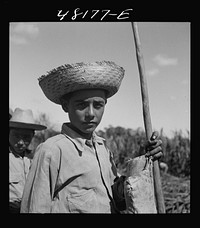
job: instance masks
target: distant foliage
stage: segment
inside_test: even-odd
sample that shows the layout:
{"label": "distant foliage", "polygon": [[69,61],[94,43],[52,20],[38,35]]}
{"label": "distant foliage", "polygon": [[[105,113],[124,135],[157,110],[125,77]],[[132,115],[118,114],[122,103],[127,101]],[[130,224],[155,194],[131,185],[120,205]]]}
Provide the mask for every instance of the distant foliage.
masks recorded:
{"label": "distant foliage", "polygon": [[188,131],[188,136],[183,136],[181,129],[180,131],[175,131],[174,134],[173,138],[168,138],[164,136],[163,135],[161,131],[161,136],[160,136],[163,142],[163,151],[164,155],[162,159],[162,161],[163,161],[168,164],[169,169],[168,171],[169,173],[174,175],[175,176],[181,177],[190,176],[190,155],[191,157],[190,150],[190,144],[189,133]]}

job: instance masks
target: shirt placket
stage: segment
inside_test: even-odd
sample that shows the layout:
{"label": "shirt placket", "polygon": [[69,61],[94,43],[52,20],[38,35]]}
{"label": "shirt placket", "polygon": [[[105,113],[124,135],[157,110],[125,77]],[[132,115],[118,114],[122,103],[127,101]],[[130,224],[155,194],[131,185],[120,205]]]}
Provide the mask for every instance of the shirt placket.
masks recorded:
{"label": "shirt placket", "polygon": [[23,162],[24,172],[24,179],[26,179],[28,172],[28,165],[25,159],[26,158],[23,158]]}
{"label": "shirt placket", "polygon": [[24,158],[20,157],[20,161],[22,168],[23,182],[24,183],[25,183],[26,175],[26,167],[25,163]]}
{"label": "shirt placket", "polygon": [[111,200],[112,200],[112,196],[110,190],[108,189],[111,189],[107,186],[106,182],[107,183],[105,180],[105,178],[102,165],[101,165],[103,161],[102,161],[103,159],[99,153],[98,152],[97,147],[98,149],[98,144],[97,142],[93,142],[93,144],[94,152],[95,152],[98,163],[100,170],[101,177],[103,184],[105,187],[108,195]]}

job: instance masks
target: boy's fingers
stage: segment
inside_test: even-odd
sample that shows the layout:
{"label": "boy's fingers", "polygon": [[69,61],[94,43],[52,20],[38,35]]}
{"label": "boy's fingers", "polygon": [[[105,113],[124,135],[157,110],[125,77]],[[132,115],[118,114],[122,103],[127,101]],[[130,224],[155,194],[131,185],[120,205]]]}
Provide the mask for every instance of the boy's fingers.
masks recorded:
{"label": "boy's fingers", "polygon": [[152,134],[151,138],[148,141],[146,145],[146,156],[151,156],[157,153],[159,153],[160,150],[162,153],[162,147],[161,149],[162,141],[163,140],[157,139],[159,135],[160,134],[156,131],[155,130]]}
{"label": "boy's fingers", "polygon": [[155,130],[152,134],[151,139],[150,137],[150,141],[152,141],[156,139],[159,135],[160,134],[156,131]]}
{"label": "boy's fingers", "polygon": [[159,147],[161,148],[162,142],[161,140],[155,140],[153,141],[148,143],[147,147],[146,145],[146,151],[148,155],[152,150],[154,150]]}
{"label": "boy's fingers", "polygon": [[162,149],[161,144],[163,143],[158,143],[160,144],[156,144],[155,146],[148,147],[146,155],[148,157],[149,156],[153,156],[158,153],[161,152],[162,154]]}
{"label": "boy's fingers", "polygon": [[150,155],[153,156],[158,153],[161,152],[162,152],[162,150],[161,146],[159,146],[149,152]]}
{"label": "boy's fingers", "polygon": [[162,145],[162,140],[155,140],[151,142],[150,142],[148,146],[148,150],[151,150],[157,147]]}
{"label": "boy's fingers", "polygon": [[154,131],[151,136],[149,140],[147,141],[147,145],[155,144],[155,140],[158,138],[159,134],[157,131]]}

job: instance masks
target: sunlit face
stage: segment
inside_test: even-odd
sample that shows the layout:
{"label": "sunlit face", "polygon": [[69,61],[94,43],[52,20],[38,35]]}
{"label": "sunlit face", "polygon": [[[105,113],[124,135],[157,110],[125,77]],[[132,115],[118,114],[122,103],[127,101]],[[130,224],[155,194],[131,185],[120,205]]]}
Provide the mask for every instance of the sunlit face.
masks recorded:
{"label": "sunlit face", "polygon": [[34,130],[30,129],[12,128],[11,127],[9,134],[9,142],[11,146],[15,151],[16,153],[21,154],[26,150],[29,145],[34,135]]}
{"label": "sunlit face", "polygon": [[95,89],[91,89],[89,90],[82,90],[74,92],[70,97],[69,101],[64,102],[65,108],[65,110],[67,110],[71,124],[71,127],[78,131],[79,133],[83,135],[87,138],[90,138],[93,132],[99,124],[101,120],[103,115],[106,102],[105,90]]}

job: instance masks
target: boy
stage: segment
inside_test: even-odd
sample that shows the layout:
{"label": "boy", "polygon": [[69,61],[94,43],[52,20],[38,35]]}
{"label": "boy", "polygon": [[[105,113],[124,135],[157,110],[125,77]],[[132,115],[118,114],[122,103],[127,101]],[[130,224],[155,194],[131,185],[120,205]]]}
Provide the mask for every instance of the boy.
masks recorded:
{"label": "boy", "polygon": [[[124,69],[113,62],[107,61],[100,61],[102,62],[69,64],[60,67],[39,78],[39,83],[45,95],[53,102],[62,106],[63,110],[68,113],[70,123],[63,123],[61,134],[55,136],[38,146],[26,184],[22,201],[21,213],[115,213],[125,209],[125,203],[123,189],[123,183],[124,177],[118,175],[111,152],[106,148],[104,139],[96,135],[95,130],[102,118],[107,100],[117,92],[124,76]],[[154,140],[150,145],[149,150],[151,151],[150,155],[156,159],[160,157],[162,153],[159,140]]]}

